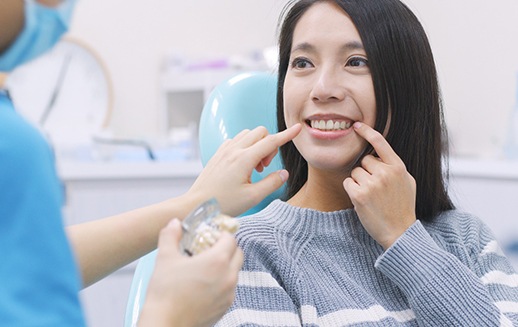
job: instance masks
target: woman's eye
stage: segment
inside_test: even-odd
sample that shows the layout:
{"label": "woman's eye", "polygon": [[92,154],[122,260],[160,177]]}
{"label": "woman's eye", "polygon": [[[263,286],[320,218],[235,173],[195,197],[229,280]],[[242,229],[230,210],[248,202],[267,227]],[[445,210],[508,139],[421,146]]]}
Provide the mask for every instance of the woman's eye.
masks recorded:
{"label": "woman's eye", "polygon": [[354,57],[349,59],[346,65],[348,66],[355,67],[368,67],[368,61],[366,58],[360,57]]}
{"label": "woman's eye", "polygon": [[295,58],[292,62],[292,67],[298,69],[302,69],[309,68],[313,67],[313,66],[309,60],[305,58]]}

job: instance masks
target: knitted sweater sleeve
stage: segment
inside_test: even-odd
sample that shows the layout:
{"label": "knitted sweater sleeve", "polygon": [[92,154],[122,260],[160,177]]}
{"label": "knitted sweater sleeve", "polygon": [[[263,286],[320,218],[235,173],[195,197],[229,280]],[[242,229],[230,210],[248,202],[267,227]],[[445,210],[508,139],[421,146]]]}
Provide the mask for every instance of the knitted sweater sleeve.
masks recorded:
{"label": "knitted sweater sleeve", "polygon": [[[271,235],[265,236],[253,228],[250,228],[246,231],[240,230],[241,236],[238,243],[246,254],[243,266],[239,273],[235,299],[233,304],[222,318],[215,326],[219,327],[240,326],[277,326],[296,327],[301,326],[298,306],[289,294],[287,285],[283,284],[279,268],[289,270],[290,264],[278,255],[278,250]],[[255,240],[251,240],[250,235],[255,235]],[[290,272],[286,273],[291,276]]]}
{"label": "knitted sweater sleeve", "polygon": [[[273,277],[269,272],[249,271],[240,271],[236,295],[236,300],[229,310],[216,325],[217,327],[240,326],[283,326],[296,327],[301,326],[299,315],[297,309],[287,293]],[[249,292],[248,288],[260,288],[262,292]]]}
{"label": "knitted sweater sleeve", "polygon": [[493,236],[487,227],[480,222],[472,220],[467,230],[459,231],[452,230],[451,234],[460,234],[463,242],[447,242],[446,246],[438,244],[418,220],[376,261],[376,268],[395,283],[405,294],[420,326],[518,326],[518,276],[505,256],[499,251]]}

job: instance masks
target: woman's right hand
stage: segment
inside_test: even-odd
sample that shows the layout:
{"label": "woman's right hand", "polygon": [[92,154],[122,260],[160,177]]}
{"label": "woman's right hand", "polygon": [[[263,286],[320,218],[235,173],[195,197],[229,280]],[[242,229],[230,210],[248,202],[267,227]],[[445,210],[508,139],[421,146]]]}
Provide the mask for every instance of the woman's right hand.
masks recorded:
{"label": "woman's right hand", "polygon": [[383,135],[366,124],[358,123],[353,124],[354,132],[372,145],[377,155],[368,155],[363,158],[360,166],[352,170],[351,177],[345,179],[343,185],[351,200],[362,224],[371,237],[377,241],[384,249],[388,249],[416,220],[415,206],[416,200],[416,181],[407,170],[403,161],[392,148]]}
{"label": "woman's right hand", "polygon": [[244,130],[233,138],[224,142],[207,164],[187,194],[195,195],[200,203],[214,197],[218,200],[222,212],[232,216],[237,216],[256,205],[266,197],[280,187],[288,179],[288,171],[282,170],[272,173],[262,180],[256,183],[251,183],[251,176],[254,169],[260,172],[269,165],[276,154],[279,147],[296,137],[301,129],[301,125],[297,124],[281,132],[270,135],[265,127],[258,127],[252,130]]}
{"label": "woman's right hand", "polygon": [[180,243],[182,232],[180,222],[175,218],[160,233],[155,269],[150,281],[143,309],[139,321],[139,327],[150,326],[156,327],[163,326],[210,326],[216,323],[231,305],[234,298],[238,275],[243,262],[243,253],[237,246],[235,239],[229,233],[224,233],[213,247],[193,257],[184,256],[180,251]]}

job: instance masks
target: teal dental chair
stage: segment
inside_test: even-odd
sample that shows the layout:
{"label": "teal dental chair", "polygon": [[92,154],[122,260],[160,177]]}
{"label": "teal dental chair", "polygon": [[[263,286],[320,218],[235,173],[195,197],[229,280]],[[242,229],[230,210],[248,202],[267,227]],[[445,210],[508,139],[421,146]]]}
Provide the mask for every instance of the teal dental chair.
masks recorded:
{"label": "teal dental chair", "polygon": [[[276,112],[276,98],[277,86],[276,75],[262,72],[240,74],[223,82],[213,90],[204,106],[201,116],[199,127],[199,142],[201,159],[204,166],[223,142],[225,140],[233,137],[244,129],[252,129],[258,126],[265,126],[271,134],[277,132]],[[144,303],[148,284],[154,268],[156,256],[156,249],[139,260],[133,279],[129,294],[125,318],[125,327],[131,327],[136,326],[140,312]],[[252,175],[252,182],[257,182],[271,173],[283,168],[278,154],[269,166],[261,173],[254,171]],[[242,215],[252,214],[264,208],[273,200],[281,196],[283,190],[281,189],[273,193],[256,206]]]}

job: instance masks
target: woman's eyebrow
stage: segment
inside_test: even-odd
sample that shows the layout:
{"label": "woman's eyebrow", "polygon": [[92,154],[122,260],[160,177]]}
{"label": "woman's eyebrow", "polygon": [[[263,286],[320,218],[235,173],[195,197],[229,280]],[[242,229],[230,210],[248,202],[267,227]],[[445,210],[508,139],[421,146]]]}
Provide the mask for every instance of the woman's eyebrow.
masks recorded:
{"label": "woman's eyebrow", "polygon": [[316,52],[316,48],[312,44],[305,42],[298,44],[293,47],[291,53],[299,51],[306,52]]}
{"label": "woman's eyebrow", "polygon": [[357,50],[364,50],[364,48],[363,44],[359,41],[352,41],[348,42],[342,46],[342,50],[346,51]]}
{"label": "woman's eyebrow", "polygon": [[[359,41],[349,41],[351,42],[347,42],[341,47],[341,51],[345,52],[355,50],[364,50],[363,44]],[[316,47],[313,45],[307,42],[303,42],[294,46],[291,52],[292,53],[297,51],[308,52],[316,52]]]}

